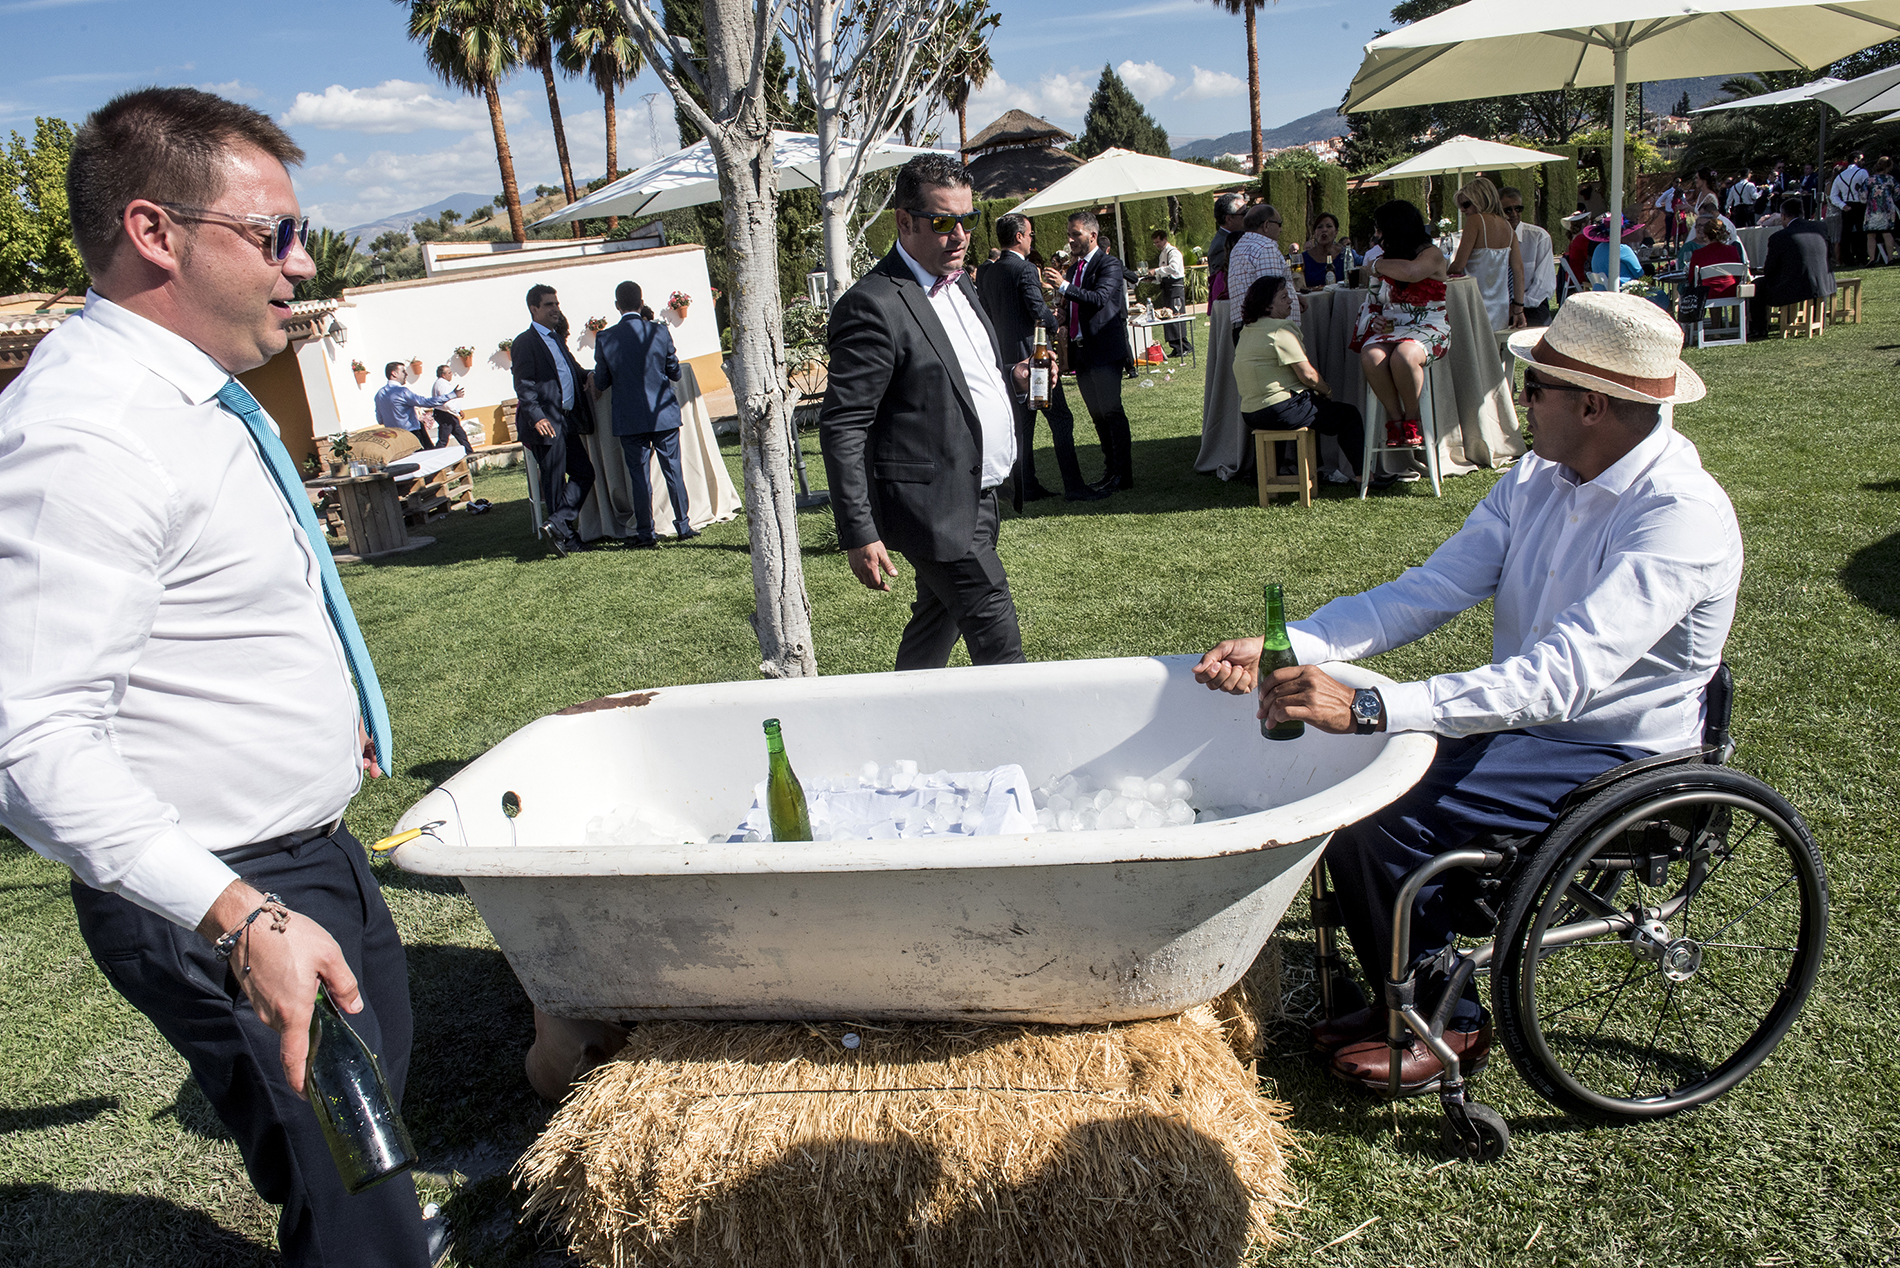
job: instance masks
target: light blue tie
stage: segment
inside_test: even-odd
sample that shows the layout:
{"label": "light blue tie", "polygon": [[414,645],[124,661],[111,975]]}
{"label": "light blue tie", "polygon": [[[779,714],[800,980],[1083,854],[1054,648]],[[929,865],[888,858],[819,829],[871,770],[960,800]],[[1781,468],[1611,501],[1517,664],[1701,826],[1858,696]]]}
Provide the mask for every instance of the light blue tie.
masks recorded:
{"label": "light blue tie", "polygon": [[242,385],[233,379],[217,392],[219,403],[242,419],[276,484],[306,534],[319,565],[325,609],[340,640],[353,678],[361,712],[374,744],[378,765],[387,773],[391,768],[391,733],[387,709],[369,653],[346,596],[325,537],[289,455],[261,407]]}

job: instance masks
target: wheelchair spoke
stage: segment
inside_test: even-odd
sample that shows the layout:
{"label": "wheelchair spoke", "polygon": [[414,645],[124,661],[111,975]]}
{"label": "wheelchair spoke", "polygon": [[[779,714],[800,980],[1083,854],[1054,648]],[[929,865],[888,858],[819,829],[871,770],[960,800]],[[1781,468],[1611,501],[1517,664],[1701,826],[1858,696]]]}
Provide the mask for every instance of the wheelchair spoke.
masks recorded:
{"label": "wheelchair spoke", "polygon": [[1687,1020],[1678,1001],[1674,1010],[1678,1028],[1682,1035],[1690,1056],[1698,1071],[1705,1072],[1710,1068],[1709,1063],[1704,1060],[1692,1034]]}
{"label": "wheelchair spoke", "polygon": [[[1541,1021],[1548,1021],[1556,1018],[1567,1012],[1590,1003],[1606,995],[1619,994],[1636,979],[1636,975],[1642,966],[1633,961],[1629,972],[1621,983],[1598,991],[1548,1012],[1540,1012],[1539,1017]],[[1658,970],[1653,969],[1645,976],[1653,976]],[[1600,1019],[1598,1026],[1600,1031],[1602,1023]],[[1616,1001],[1612,999],[1612,1008]]]}
{"label": "wheelchair spoke", "polygon": [[1785,946],[1758,944],[1725,942],[1711,942],[1705,941],[1698,944],[1705,949],[1713,947],[1717,948],[1762,951],[1772,951],[1793,954],[1798,953],[1799,948],[1794,946]]}
{"label": "wheelchair spoke", "polygon": [[1635,1099],[1643,1076],[1656,1052],[1657,1044],[1664,1025],[1668,1008],[1676,993],[1676,984],[1672,982],[1666,991],[1662,1002],[1658,1009],[1655,1027],[1651,1034],[1648,1047],[1633,1079],[1628,1093],[1629,1099]]}
{"label": "wheelchair spoke", "polygon": [[1791,872],[1788,876],[1754,903],[1712,933],[1711,938],[1719,937],[1760,908],[1777,894],[1797,881],[1797,875]]}

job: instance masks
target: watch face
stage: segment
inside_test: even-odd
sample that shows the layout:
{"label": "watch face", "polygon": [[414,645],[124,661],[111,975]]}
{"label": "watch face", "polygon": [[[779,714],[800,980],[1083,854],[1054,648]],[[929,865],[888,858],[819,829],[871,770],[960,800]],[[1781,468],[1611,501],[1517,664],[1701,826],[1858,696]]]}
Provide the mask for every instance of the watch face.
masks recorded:
{"label": "watch face", "polygon": [[1381,711],[1381,702],[1376,693],[1369,689],[1361,689],[1355,692],[1352,709],[1355,720],[1367,722],[1376,722]]}

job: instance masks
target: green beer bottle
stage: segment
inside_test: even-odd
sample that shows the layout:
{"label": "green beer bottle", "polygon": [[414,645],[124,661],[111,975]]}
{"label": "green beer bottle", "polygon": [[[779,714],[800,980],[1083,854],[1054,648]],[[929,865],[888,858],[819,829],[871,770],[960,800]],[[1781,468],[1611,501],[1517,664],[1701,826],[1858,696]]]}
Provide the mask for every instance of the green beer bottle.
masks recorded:
{"label": "green beer bottle", "polygon": [[774,841],[810,841],[812,837],[809,815],[803,790],[789,763],[781,736],[779,719],[765,719],[764,730],[767,740],[769,763],[767,787],[767,808]]}
{"label": "green beer bottle", "polygon": [[372,1053],[337,1008],[323,987],[319,987],[311,1022],[304,1088],[348,1194],[354,1195],[413,1166],[418,1156]]}
{"label": "green beer bottle", "polygon": [[[1282,588],[1278,583],[1267,583],[1264,588],[1266,616],[1262,651],[1258,668],[1260,683],[1263,690],[1269,674],[1282,667],[1296,666],[1298,661],[1291,647],[1284,616]],[[1264,718],[1261,722],[1261,734],[1269,740],[1282,741],[1299,738],[1304,732],[1304,722],[1291,719],[1273,726]]]}

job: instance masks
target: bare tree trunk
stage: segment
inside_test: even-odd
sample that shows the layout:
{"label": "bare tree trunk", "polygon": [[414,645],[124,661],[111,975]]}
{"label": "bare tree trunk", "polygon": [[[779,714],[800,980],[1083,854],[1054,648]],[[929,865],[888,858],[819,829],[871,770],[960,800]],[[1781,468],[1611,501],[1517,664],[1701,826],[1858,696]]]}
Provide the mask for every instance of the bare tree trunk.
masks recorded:
{"label": "bare tree trunk", "polygon": [[958,105],[957,110],[959,133],[959,156],[967,145],[967,105]]}
{"label": "bare tree trunk", "polygon": [[505,205],[509,218],[512,237],[515,242],[526,242],[525,226],[520,203],[519,191],[505,128],[498,91],[492,83],[483,85],[485,98],[488,105],[502,182]]}
{"label": "bare tree trunk", "polygon": [[[610,77],[602,86],[605,103],[606,179],[610,184],[618,177],[617,160],[617,122],[614,84]],[[608,230],[611,234],[618,227],[618,216],[608,218]]]}
{"label": "bare tree trunk", "polygon": [[[552,65],[551,51],[539,66],[543,76],[548,99],[551,120],[563,180],[566,199],[570,204],[577,199],[577,188],[574,182]],[[578,238],[584,235],[579,220],[572,222],[572,236]]]}
{"label": "bare tree trunk", "polygon": [[1257,35],[1257,4],[1249,0],[1244,10],[1249,78],[1249,92],[1251,139],[1251,152],[1254,174],[1259,177],[1263,168],[1264,158],[1261,118],[1259,61]]}
{"label": "bare tree trunk", "polygon": [[853,281],[850,215],[856,199],[856,182],[847,190],[839,144],[842,135],[843,85],[837,80],[835,8],[827,3],[817,10],[814,34],[815,52],[812,89],[815,106],[821,168],[820,192],[822,232],[829,304],[835,304]]}

